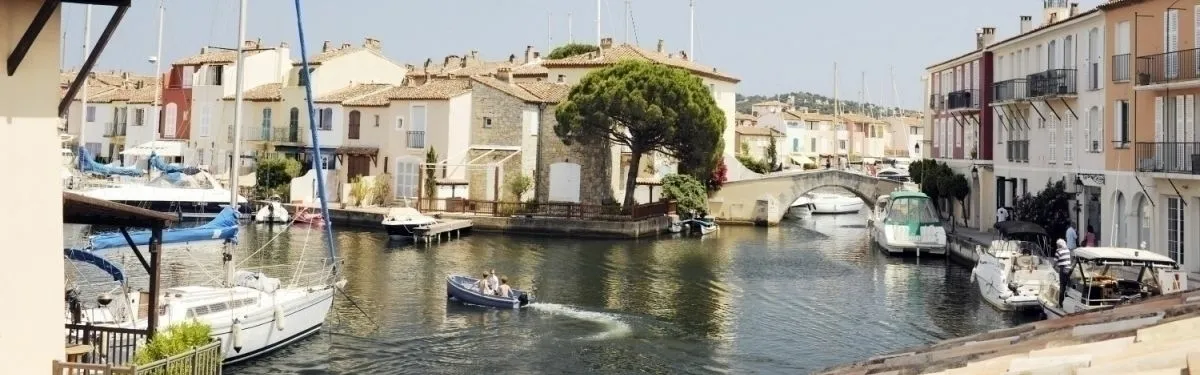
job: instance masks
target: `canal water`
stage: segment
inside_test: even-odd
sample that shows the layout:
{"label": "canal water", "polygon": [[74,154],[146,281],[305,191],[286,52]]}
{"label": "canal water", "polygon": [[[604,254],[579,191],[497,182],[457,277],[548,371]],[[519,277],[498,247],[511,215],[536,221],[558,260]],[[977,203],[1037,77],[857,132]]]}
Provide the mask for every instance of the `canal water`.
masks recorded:
{"label": "canal water", "polygon": [[[933,258],[897,259],[869,250],[864,215],[810,216],[772,228],[724,226],[718,234],[703,238],[670,236],[639,240],[605,240],[477,234],[431,246],[390,241],[382,232],[338,227],[335,236],[344,258],[347,296],[337,295],[334,312],[322,333],[250,363],[226,368],[228,374],[307,373],[369,374],[554,373],[806,373],[880,353],[1027,322],[1030,317],[1001,314],[982,302],[969,278],[971,269]],[[537,301],[523,310],[500,310],[458,305],[445,299],[446,274],[480,274],[493,268],[516,288],[532,289]],[[239,247],[243,257],[257,251],[263,262],[284,263],[318,256],[321,231],[304,228],[279,229],[250,224]],[[174,268],[163,275],[178,283],[183,255],[172,254]]]}

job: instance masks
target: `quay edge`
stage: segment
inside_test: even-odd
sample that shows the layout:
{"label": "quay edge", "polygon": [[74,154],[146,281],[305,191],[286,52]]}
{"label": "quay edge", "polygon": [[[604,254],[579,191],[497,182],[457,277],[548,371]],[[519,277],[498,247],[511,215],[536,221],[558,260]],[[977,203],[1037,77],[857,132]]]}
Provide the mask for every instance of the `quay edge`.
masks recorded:
{"label": "quay edge", "polygon": [[[430,213],[429,215],[440,218],[469,220],[473,223],[472,232],[494,232],[510,234],[535,235],[565,235],[573,237],[602,238],[626,238],[631,239],[653,237],[667,232],[670,224],[669,216],[654,217],[637,221],[609,221],[570,219],[543,217],[500,217],[466,214],[440,213]],[[330,218],[335,225],[346,225],[367,228],[381,228],[381,223],[385,216],[387,208],[375,207],[361,208],[330,208]],[[297,205],[283,204],[290,211],[294,211]]]}

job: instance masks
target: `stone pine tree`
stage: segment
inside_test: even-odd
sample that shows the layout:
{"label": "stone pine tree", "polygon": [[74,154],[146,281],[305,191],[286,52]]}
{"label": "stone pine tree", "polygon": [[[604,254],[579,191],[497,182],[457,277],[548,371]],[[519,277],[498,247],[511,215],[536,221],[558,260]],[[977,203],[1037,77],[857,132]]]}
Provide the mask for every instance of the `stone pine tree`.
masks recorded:
{"label": "stone pine tree", "polygon": [[630,151],[630,166],[626,178],[623,205],[628,209],[634,205],[634,190],[641,160],[646,153],[659,152],[689,165],[705,164],[710,172],[716,160],[713,154],[720,151],[721,139],[724,129],[724,114],[717,106],[711,94],[699,78],[684,70],[664,65],[629,59],[612,66],[588,74],[570,92],[567,99],[557,107],[555,133],[566,143],[604,139],[616,144],[628,147]]}
{"label": "stone pine tree", "polygon": [[437,199],[437,189],[436,166],[438,157],[437,153],[433,147],[430,148],[426,155],[425,164],[425,177],[424,184],[425,196],[430,199]]}
{"label": "stone pine tree", "polygon": [[768,147],[766,153],[766,160],[769,165],[769,171],[778,171],[782,169],[782,166],[778,158],[777,141],[774,135],[772,130],[769,134],[771,134]]}
{"label": "stone pine tree", "polygon": [[547,56],[547,59],[558,59],[599,51],[598,46],[587,44],[571,43],[557,47]]}

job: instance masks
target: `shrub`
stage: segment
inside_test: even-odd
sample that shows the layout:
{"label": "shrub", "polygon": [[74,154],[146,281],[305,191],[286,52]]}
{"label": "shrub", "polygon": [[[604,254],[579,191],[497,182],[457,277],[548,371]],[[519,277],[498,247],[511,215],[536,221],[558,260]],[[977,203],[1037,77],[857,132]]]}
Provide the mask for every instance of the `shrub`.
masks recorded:
{"label": "shrub", "polygon": [[601,201],[601,210],[602,214],[607,215],[617,215],[621,213],[622,209],[621,204],[611,197],[607,197]]}
{"label": "shrub", "polygon": [[389,206],[394,198],[394,192],[392,188],[392,179],[391,175],[385,173],[375,177],[374,185],[372,189],[373,193],[373,199],[375,203],[380,206]]}
{"label": "shrub", "polygon": [[766,174],[771,172],[771,168],[769,164],[765,161],[759,160],[747,155],[737,155],[736,157],[738,161],[742,163],[746,168],[756,173],[761,174]]}
{"label": "shrub", "polygon": [[687,175],[675,174],[666,175],[662,180],[662,196],[676,201],[677,210],[681,212],[693,212],[700,214],[707,212],[708,206],[707,196],[705,187],[692,177]]}
{"label": "shrub", "polygon": [[519,202],[524,194],[532,187],[532,179],[524,174],[517,174],[510,177],[506,183],[506,187],[508,191],[513,198],[513,200]]}
{"label": "shrub", "polygon": [[156,334],[153,340],[138,349],[133,360],[133,365],[143,365],[184,353],[197,347],[208,344],[213,340],[210,336],[212,330],[207,324],[194,320],[190,320],[185,322],[168,327],[165,331]]}
{"label": "shrub", "polygon": [[356,177],[352,183],[350,191],[351,205],[360,206],[364,204],[370,193],[371,186],[361,177]]}

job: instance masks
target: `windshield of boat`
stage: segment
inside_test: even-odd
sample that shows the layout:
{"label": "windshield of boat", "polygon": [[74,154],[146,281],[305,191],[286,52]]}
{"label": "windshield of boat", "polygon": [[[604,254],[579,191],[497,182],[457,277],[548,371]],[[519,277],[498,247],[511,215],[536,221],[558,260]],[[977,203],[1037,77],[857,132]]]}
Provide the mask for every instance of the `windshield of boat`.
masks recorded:
{"label": "windshield of boat", "polygon": [[1143,266],[1081,263],[1071,272],[1071,281],[1074,288],[1084,294],[1089,304],[1104,304],[1119,301],[1123,298],[1135,297],[1144,292],[1148,292],[1152,295],[1160,293],[1161,289],[1155,273],[1151,268]]}
{"label": "windshield of boat", "polygon": [[934,207],[930,199],[923,197],[902,197],[894,198],[888,205],[888,211],[886,216],[884,222],[890,224],[908,224],[912,223],[925,224],[940,224],[940,220]]}

